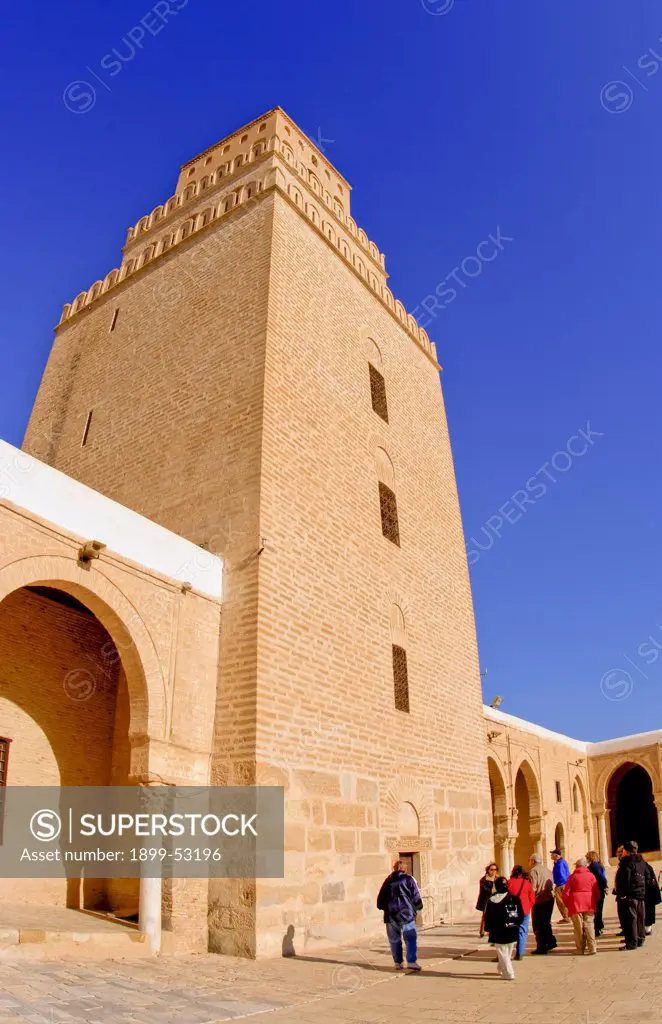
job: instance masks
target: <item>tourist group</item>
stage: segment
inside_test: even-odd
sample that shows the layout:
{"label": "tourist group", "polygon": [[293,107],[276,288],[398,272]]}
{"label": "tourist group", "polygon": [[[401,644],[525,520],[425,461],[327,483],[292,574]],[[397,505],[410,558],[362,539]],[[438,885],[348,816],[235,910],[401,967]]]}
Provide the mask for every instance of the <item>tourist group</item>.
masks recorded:
{"label": "tourist group", "polygon": [[[572,923],[577,954],[594,955],[597,951],[596,939],[604,933],[603,907],[609,887],[604,866],[594,850],[577,860],[572,873],[559,848],[551,852],[552,871],[544,865],[540,854],[531,854],[527,871],[520,864],[514,867],[509,879],[501,876],[496,862],[489,863],[480,882],[476,909],[481,913],[480,932],[496,950],[499,975],[505,980],[515,980],[513,960],[521,960],[525,955],[530,923],[535,936],[536,947],[531,954],[546,955],[558,946],[552,925],[553,908],[557,906],[560,916],[558,924]],[[652,867],[640,856],[637,842],[630,841],[617,848],[618,865],[613,889],[623,940],[622,951],[635,950],[642,947],[655,921],[656,907],[662,900],[659,886]],[[417,959],[417,936],[416,917],[423,905],[416,880],[404,871],[399,859],[382,885],[377,900],[377,908],[383,911],[390,946],[396,970],[422,971]],[[403,954],[403,941],[406,952],[406,965]]]}

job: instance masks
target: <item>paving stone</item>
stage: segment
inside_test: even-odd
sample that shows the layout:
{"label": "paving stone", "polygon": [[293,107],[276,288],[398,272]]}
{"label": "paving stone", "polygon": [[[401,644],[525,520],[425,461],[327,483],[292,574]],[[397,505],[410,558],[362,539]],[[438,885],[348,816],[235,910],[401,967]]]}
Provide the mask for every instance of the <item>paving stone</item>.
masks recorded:
{"label": "paving stone", "polygon": [[[514,966],[518,977],[513,985],[498,980],[493,950],[477,943],[474,926],[459,926],[420,935],[422,975],[411,977],[393,972],[386,947],[374,943],[315,956],[259,962],[212,956],[193,956],[134,961],[0,963],[0,1020],[33,1024],[219,1024],[223,1021],[249,1019],[257,1024],[389,1024],[396,1020],[405,1024],[603,1024],[662,1024],[662,975],[657,971],[662,932],[634,954],[618,954],[614,922],[610,922],[610,935],[600,941],[600,954],[594,958],[572,957],[569,936],[561,935],[560,950],[546,958],[529,957]],[[481,955],[465,955],[478,948]]]}

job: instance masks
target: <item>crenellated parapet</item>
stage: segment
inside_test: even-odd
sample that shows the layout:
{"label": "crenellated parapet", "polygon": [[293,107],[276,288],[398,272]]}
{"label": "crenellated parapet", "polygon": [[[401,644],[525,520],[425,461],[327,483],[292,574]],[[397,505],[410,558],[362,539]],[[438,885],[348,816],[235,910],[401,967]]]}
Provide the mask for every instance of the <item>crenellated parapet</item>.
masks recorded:
{"label": "crenellated parapet", "polygon": [[[384,256],[332,194],[322,187],[320,179],[314,174],[313,152],[307,161],[296,156],[292,143],[291,130],[305,138],[277,107],[270,135],[269,131],[257,142],[243,129],[231,161],[222,161],[209,172],[193,180],[129,229],[122,264],[64,307],[58,326],[63,325],[125,281],[194,236],[233,215],[275,189],[288,200],[376,296],[425,352],[436,362],[436,351],[426,332],[388,288]],[[204,169],[206,157],[203,153],[192,165]],[[228,143],[224,140],[212,150],[224,149]],[[253,124],[259,129],[260,119]],[[284,132],[291,125],[289,135]],[[241,151],[243,135],[246,139]]]}

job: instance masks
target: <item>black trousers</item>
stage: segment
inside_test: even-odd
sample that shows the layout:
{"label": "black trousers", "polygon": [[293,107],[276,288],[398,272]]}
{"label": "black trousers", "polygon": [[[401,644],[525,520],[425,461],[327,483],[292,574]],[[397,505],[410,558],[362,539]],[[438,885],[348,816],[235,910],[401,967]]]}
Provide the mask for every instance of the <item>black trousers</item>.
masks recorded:
{"label": "black trousers", "polygon": [[645,901],[642,899],[618,898],[619,914],[623,928],[626,946],[632,948],[642,944],[645,939]]}
{"label": "black trousers", "polygon": [[603,890],[600,894],[599,901],[596,909],[594,923],[596,935],[604,930],[604,926],[603,911],[605,899],[605,891]]}
{"label": "black trousers", "polygon": [[546,952],[552,949],[556,946],[556,941],[553,934],[551,922],[555,903],[553,899],[544,902],[534,904],[532,911],[532,923],[534,932],[536,939],[536,948],[538,952]]}

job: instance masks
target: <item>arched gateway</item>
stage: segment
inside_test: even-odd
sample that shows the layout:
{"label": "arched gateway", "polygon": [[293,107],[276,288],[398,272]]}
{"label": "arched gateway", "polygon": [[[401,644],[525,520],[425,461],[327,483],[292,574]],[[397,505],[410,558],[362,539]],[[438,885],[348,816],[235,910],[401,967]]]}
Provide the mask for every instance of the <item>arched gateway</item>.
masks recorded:
{"label": "arched gateway", "polygon": [[[154,658],[146,631],[134,611],[129,623],[120,618],[117,607],[125,611],[120,592],[112,595],[114,608],[98,594],[99,573],[87,588],[69,578],[77,571],[72,565],[62,578],[45,578],[8,591],[12,571],[0,572],[0,582],[6,589],[0,604],[0,733],[8,747],[4,784],[16,786],[128,786],[142,781],[150,722],[150,695],[140,650],[147,642],[147,660]],[[138,916],[139,879],[103,880],[85,879],[0,880],[0,890],[6,897],[99,911],[111,911],[121,917]],[[159,687],[151,700],[154,711],[151,725],[158,735],[163,734],[165,706],[160,668],[151,665]]]}
{"label": "arched gateway", "polygon": [[[192,544],[68,478],[63,485],[55,471],[0,443],[0,452],[13,459],[12,502],[0,501],[0,783],[9,786],[68,786],[208,785],[218,665],[221,561]],[[53,908],[65,931],[86,933],[85,918],[79,924],[69,908],[113,912],[117,917],[140,916],[140,926],[154,952],[162,946],[172,951],[201,951],[208,948],[207,893],[196,879],[184,888],[156,879],[95,879],[87,872],[84,878],[0,878],[0,894],[6,919],[20,931],[24,919],[34,920],[34,905]],[[90,561],[82,537],[103,537]],[[58,524],[43,516],[58,516]]]}
{"label": "arched gateway", "polygon": [[657,808],[654,801],[652,780],[647,770],[641,765],[631,762],[625,762],[614,771],[607,785],[607,802],[611,835],[611,855],[615,856],[617,847],[628,840],[636,840],[642,853],[656,852],[660,850],[660,840]]}

